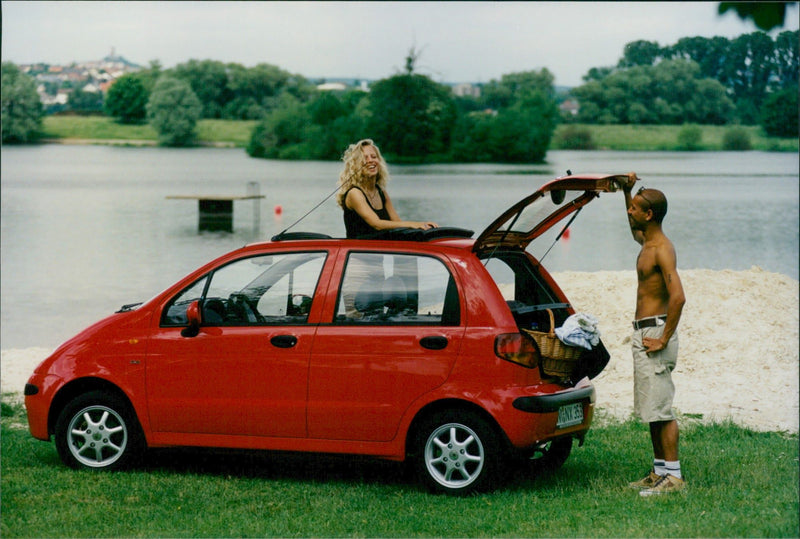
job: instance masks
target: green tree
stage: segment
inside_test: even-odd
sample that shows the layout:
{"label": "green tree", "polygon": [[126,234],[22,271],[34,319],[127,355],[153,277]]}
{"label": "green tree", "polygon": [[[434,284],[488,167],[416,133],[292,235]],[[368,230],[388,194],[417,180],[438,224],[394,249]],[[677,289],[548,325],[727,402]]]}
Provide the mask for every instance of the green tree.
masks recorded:
{"label": "green tree", "polygon": [[163,76],[157,81],[147,106],[147,115],[150,123],[158,133],[159,142],[164,145],[173,146],[185,146],[191,144],[196,136],[196,125],[201,116],[202,110],[202,105],[187,82],[179,79]]}
{"label": "green tree", "polygon": [[726,94],[725,88],[718,81],[700,76],[700,68],[695,62],[683,60],[664,60],[653,66],[641,65],[614,71],[602,80],[592,80],[572,90],[573,95],[580,101],[579,121],[590,123],[655,124],[709,123],[722,124],[729,120],[733,109],[733,104]]}
{"label": "green tree", "polygon": [[779,88],[789,88],[798,84],[799,71],[798,66],[798,49],[800,46],[800,30],[780,32],[775,41],[775,45],[776,67],[774,75],[777,80]]}
{"label": "green tree", "polygon": [[513,106],[519,100],[533,93],[540,92],[550,97],[554,97],[554,77],[550,71],[545,68],[538,71],[534,70],[530,71],[512,73],[503,75],[499,81],[493,79],[482,88],[482,101],[485,107],[497,110]]}
{"label": "green tree", "polygon": [[25,74],[14,64],[10,62],[3,62],[2,67],[0,92],[2,101],[2,143],[24,143],[33,140],[41,129],[43,108],[36,90],[35,82],[31,77]]}
{"label": "green tree", "polygon": [[248,146],[248,154],[254,157],[294,159],[305,158],[304,152],[308,128],[311,124],[311,118],[305,106],[294,96],[284,93],[279,99],[279,103],[255,128]]}
{"label": "green tree", "polygon": [[761,124],[768,135],[782,137],[798,137],[798,86],[793,86],[770,95],[765,101],[761,113]]}
{"label": "green tree", "polygon": [[726,61],[725,84],[732,91],[734,103],[737,107],[737,113],[742,123],[752,125],[758,123],[758,112],[767,93],[769,82],[775,67],[775,52],[774,43],[770,37],[762,31],[753,33],[741,35],[732,41]]}
{"label": "green tree", "polygon": [[725,64],[730,46],[730,41],[726,38],[718,36],[711,38],[699,36],[681,38],[675,45],[668,47],[664,58],[691,60],[699,64],[701,76],[715,79],[724,83],[726,68]]}
{"label": "green tree", "polygon": [[221,118],[224,106],[232,97],[232,93],[228,87],[228,69],[224,63],[212,60],[193,60],[177,65],[172,71],[172,75],[189,83],[193,91],[202,103],[204,118]]}
{"label": "green tree", "polygon": [[81,90],[75,90],[69,95],[67,105],[70,110],[78,112],[102,112],[103,108],[103,97],[101,92],[88,92]]}
{"label": "green tree", "polygon": [[310,95],[304,78],[290,73],[270,64],[263,63],[251,68],[246,68],[238,64],[228,64],[228,87],[232,96],[223,109],[223,116],[232,119],[261,119],[279,104],[282,94],[287,93],[291,95],[301,102],[305,101]]}
{"label": "green tree", "polygon": [[[540,162],[544,160],[557,123],[558,113],[556,102],[551,96],[552,88],[542,88],[527,86],[523,89],[515,89],[509,84],[504,86],[510,93],[519,95],[511,106],[495,111],[476,111],[461,116],[456,124],[451,154],[453,160],[461,162],[508,162],[527,163]],[[511,76],[505,79],[509,81],[527,78]]]}
{"label": "green tree", "polygon": [[125,74],[116,80],[108,90],[104,104],[106,114],[115,118],[121,123],[126,124],[142,123],[145,119],[147,113],[146,108],[149,98],[149,94],[140,76],[136,74]]}
{"label": "green tree", "polygon": [[318,94],[308,105],[308,109],[313,123],[322,126],[326,126],[330,124],[338,118],[346,114],[346,107],[337,97],[333,92],[325,91]]}
{"label": "green tree", "polygon": [[658,43],[642,40],[638,40],[625,45],[622,58],[617,65],[622,68],[643,65],[654,65],[662,56],[662,50]]}
{"label": "green tree", "polygon": [[488,141],[489,150],[492,156],[492,161],[499,162],[538,163],[544,160],[556,125],[557,111],[554,101],[539,91],[519,101],[509,108],[498,112],[497,116],[493,119]]}
{"label": "green tree", "polygon": [[440,154],[449,151],[452,131],[456,118],[455,104],[449,87],[438,84],[425,76],[416,74],[401,74],[376,82],[371,88],[369,98],[369,111],[368,128],[385,153],[400,159],[421,160],[432,154]]}

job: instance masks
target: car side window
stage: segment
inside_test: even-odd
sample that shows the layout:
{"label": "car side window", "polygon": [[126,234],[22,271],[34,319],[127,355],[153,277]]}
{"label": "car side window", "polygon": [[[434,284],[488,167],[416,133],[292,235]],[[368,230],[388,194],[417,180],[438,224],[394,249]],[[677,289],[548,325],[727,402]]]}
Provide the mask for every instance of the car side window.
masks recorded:
{"label": "car side window", "polygon": [[382,253],[364,253],[354,252],[349,255],[341,284],[335,320],[339,324],[460,325],[460,305],[454,279],[443,262],[434,257],[408,254]]}
{"label": "car side window", "polygon": [[[302,252],[259,256],[240,259],[218,268],[208,275],[209,282],[201,299],[201,315],[204,326],[234,326],[302,324],[307,322],[320,274],[326,258],[326,252]],[[196,291],[187,290],[178,295],[167,309],[167,313],[183,310],[183,324],[186,324],[185,308],[198,296]],[[180,318],[165,316],[162,325],[177,325]]]}
{"label": "car side window", "polygon": [[207,281],[208,276],[204,276],[178,294],[168,305],[164,310],[161,321],[161,326],[185,326],[188,324],[187,309],[192,302],[201,300]]}
{"label": "car side window", "polygon": [[491,258],[485,261],[485,266],[504,298],[507,302],[525,305],[538,305],[554,302],[555,298],[534,271],[524,254],[513,252],[498,252]]}
{"label": "car side window", "polygon": [[490,258],[484,261],[486,269],[496,284],[498,289],[509,306],[514,317],[520,327],[539,329],[549,327],[549,320],[545,308],[553,309],[559,321],[563,320],[567,304],[560,302],[547,285],[534,269],[525,255],[518,252],[497,252]]}

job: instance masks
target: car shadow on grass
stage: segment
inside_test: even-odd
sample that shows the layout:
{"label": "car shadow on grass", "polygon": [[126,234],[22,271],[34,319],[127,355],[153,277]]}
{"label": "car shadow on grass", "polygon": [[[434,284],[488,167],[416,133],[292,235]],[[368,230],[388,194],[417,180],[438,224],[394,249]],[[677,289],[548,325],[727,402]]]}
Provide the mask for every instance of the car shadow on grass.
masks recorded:
{"label": "car shadow on grass", "polygon": [[197,448],[150,449],[137,468],[149,472],[156,471],[216,476],[316,482],[338,482],[412,486],[416,484],[416,480],[408,464],[350,455],[314,454],[284,452],[233,450]]}
{"label": "car shadow on grass", "polygon": [[[410,462],[396,462],[361,456],[346,455],[194,448],[150,449],[137,467],[137,471],[184,474],[315,483],[338,483],[392,486],[424,491],[424,487],[415,475]],[[578,464],[569,462],[562,468],[554,470],[543,469],[532,462],[522,462],[515,465],[506,478],[495,485],[494,491],[511,491],[547,489],[565,482],[590,482],[594,474],[592,470]]]}

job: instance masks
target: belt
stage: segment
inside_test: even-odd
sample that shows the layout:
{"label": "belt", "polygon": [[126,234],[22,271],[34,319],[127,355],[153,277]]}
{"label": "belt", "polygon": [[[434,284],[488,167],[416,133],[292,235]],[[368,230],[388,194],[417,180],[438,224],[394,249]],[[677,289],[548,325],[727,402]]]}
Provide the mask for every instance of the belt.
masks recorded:
{"label": "belt", "polygon": [[661,315],[657,316],[654,316],[641,319],[633,322],[633,326],[634,330],[639,330],[644,328],[655,327],[661,325],[658,321],[665,322],[666,318],[666,315]]}

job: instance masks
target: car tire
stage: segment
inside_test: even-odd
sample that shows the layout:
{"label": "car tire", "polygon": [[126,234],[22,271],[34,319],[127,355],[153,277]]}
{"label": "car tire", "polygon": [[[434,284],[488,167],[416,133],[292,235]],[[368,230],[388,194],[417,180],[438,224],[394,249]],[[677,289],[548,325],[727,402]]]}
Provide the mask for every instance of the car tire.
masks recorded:
{"label": "car tire", "polygon": [[414,463],[421,482],[433,492],[457,495],[463,495],[492,488],[503,478],[503,447],[495,430],[490,423],[478,415],[470,412],[450,410],[438,412],[423,420],[417,432]]}
{"label": "car tire", "polygon": [[572,437],[564,437],[548,441],[535,449],[530,458],[531,464],[535,472],[552,472],[557,470],[563,466],[571,452],[573,441]]}
{"label": "car tire", "polygon": [[67,466],[78,469],[107,470],[123,468],[131,464],[141,455],[144,445],[140,426],[129,405],[120,397],[101,391],[92,391],[77,397],[64,408],[58,418],[55,431],[55,445],[60,458]]}

